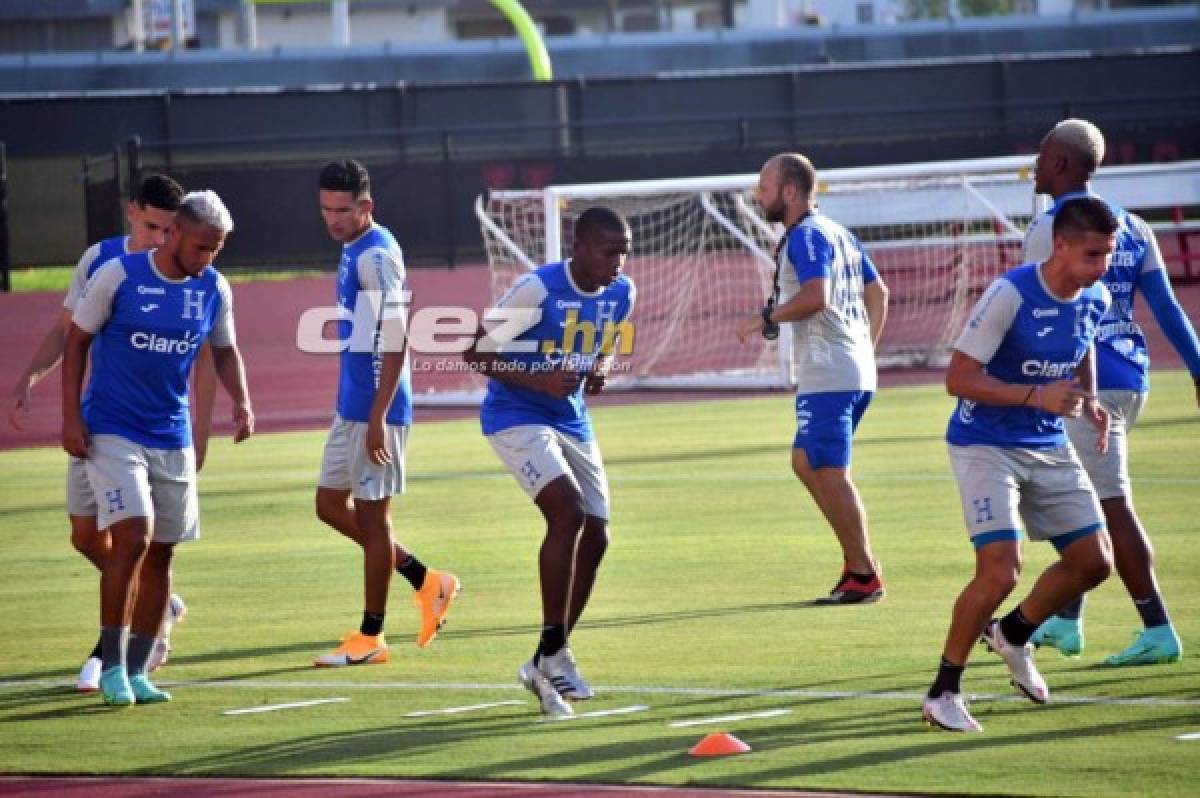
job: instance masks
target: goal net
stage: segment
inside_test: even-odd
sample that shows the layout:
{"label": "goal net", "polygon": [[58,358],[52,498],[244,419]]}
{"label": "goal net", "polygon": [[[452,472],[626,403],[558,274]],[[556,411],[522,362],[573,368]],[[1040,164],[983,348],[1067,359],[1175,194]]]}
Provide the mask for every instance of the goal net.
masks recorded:
{"label": "goal net", "polygon": [[[732,332],[738,320],[759,310],[770,293],[774,269],[773,253],[783,228],[766,223],[752,197],[757,174],[716,177],[551,186],[541,190],[493,192],[478,199],[476,207],[490,264],[493,298],[500,296],[520,274],[571,252],[573,222],[585,208],[602,203],[620,212],[632,227],[633,249],[626,268],[639,289],[634,318],[636,343],[615,384],[631,387],[680,389],[786,387],[793,384],[793,347],[786,330],[775,343],[758,338],[741,345]],[[1030,156],[949,162],[826,170],[818,172],[817,202],[822,212],[849,228],[862,242],[890,290],[889,316],[878,356],[880,366],[942,366],[967,313],[989,282],[1020,262],[1022,236],[1035,210]],[[1121,188],[1144,187],[1144,173],[1157,167],[1118,167],[1102,171],[1097,190],[1121,203]]]}

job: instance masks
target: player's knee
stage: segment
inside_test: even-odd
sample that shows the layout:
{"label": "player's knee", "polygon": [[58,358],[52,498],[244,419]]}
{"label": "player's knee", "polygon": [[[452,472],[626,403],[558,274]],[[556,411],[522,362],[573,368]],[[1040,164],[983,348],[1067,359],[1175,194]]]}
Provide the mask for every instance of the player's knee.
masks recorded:
{"label": "player's knee", "polygon": [[574,537],[578,534],[583,526],[586,518],[582,502],[564,502],[559,504],[546,516],[547,524],[547,534],[551,536],[562,535]]}
{"label": "player's knee", "polygon": [[1111,552],[1106,549],[1102,549],[1093,557],[1089,558],[1081,564],[1080,572],[1089,587],[1094,587],[1102,583],[1111,575],[1113,568],[1113,558]]}
{"label": "player's knee", "polygon": [[315,512],[319,520],[331,526],[335,525],[335,520],[340,516],[341,506],[343,503],[324,493],[318,492],[315,497]]}

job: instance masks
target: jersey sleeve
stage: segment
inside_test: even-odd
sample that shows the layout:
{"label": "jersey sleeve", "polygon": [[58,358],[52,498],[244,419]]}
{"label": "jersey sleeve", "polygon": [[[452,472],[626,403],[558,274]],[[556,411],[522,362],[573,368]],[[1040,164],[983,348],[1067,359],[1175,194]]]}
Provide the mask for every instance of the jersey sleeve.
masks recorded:
{"label": "jersey sleeve", "polygon": [[793,230],[788,239],[787,246],[788,257],[794,269],[798,281],[802,283],[815,278],[829,278],[835,254],[832,244],[819,229],[809,226],[801,226]]}
{"label": "jersey sleeve", "polygon": [[358,258],[356,266],[361,290],[381,292],[381,317],[388,322],[388,329],[395,331],[395,325],[400,325],[400,334],[406,335],[408,303],[409,299],[402,253],[397,249],[390,249],[382,247],[373,247],[363,252]]}
{"label": "jersey sleeve", "polygon": [[95,335],[111,317],[114,298],[118,287],[126,278],[126,273],[120,261],[115,259],[102,265],[92,276],[85,286],[74,308],[73,322],[87,333]]}
{"label": "jersey sleeve", "polygon": [[1128,213],[1135,233],[1146,243],[1146,250],[1140,273],[1140,277],[1150,272],[1167,269],[1154,232],[1144,220]]}
{"label": "jersey sleeve", "polygon": [[1011,327],[1021,303],[1020,294],[1010,281],[1000,278],[993,282],[981,297],[971,312],[969,319],[954,345],[955,349],[984,364],[988,363],[996,353]]}
{"label": "jersey sleeve", "polygon": [[1200,342],[1194,328],[1179,304],[1173,292],[1165,269],[1156,269],[1151,271],[1143,271],[1138,280],[1138,285],[1165,336],[1184,361],[1193,379],[1200,379]]}
{"label": "jersey sleeve", "polygon": [[[513,342],[517,337],[537,324],[541,317],[542,305],[548,295],[545,284],[536,273],[530,273],[518,279],[497,302],[494,307],[484,314],[483,323],[488,335],[498,350]],[[502,323],[509,320],[519,321],[519,323]],[[520,315],[520,319],[513,318]]]}
{"label": "jersey sleeve", "polygon": [[628,294],[626,300],[626,309],[620,320],[621,323],[629,319],[632,315],[636,302],[637,294],[636,285],[630,280]]}
{"label": "jersey sleeve", "polygon": [[878,270],[861,244],[858,245],[862,260],[862,276],[864,285],[877,281],[879,278]]}
{"label": "jersey sleeve", "polygon": [[64,309],[73,311],[80,298],[88,281],[88,271],[100,254],[100,243],[98,242],[87,248],[81,256],[73,273],[63,304]]}
{"label": "jersey sleeve", "polygon": [[1048,213],[1042,213],[1034,218],[1025,236],[1023,247],[1023,262],[1042,262],[1049,259],[1053,253],[1053,217]]}
{"label": "jersey sleeve", "polygon": [[218,272],[217,279],[217,287],[220,300],[220,304],[209,339],[210,344],[215,347],[225,348],[234,346],[236,342],[235,328],[233,314],[233,297],[231,288],[226,278]]}

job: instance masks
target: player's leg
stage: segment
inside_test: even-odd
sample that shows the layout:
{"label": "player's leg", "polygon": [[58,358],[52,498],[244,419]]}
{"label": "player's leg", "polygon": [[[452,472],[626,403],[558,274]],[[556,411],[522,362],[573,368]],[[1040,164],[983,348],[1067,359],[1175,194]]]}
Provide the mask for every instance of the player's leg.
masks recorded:
{"label": "player's leg", "polygon": [[878,574],[878,566],[870,547],[866,511],[850,473],[851,448],[853,434],[871,399],[870,392],[830,392],[797,397],[797,432],[793,448],[793,470],[807,487],[832,528],[843,552],[844,573],[829,595],[817,601],[826,604],[867,603],[881,600],[885,590]]}
{"label": "player's leg", "polygon": [[[87,478],[86,460],[69,456],[66,474],[66,487],[67,509],[70,526],[70,538],[72,546],[101,572],[111,544],[108,530],[98,530],[96,518],[97,510],[91,486]],[[82,666],[77,679],[76,689],[81,692],[96,692],[99,688],[99,680],[102,669],[101,644],[98,636],[94,647]]]}
{"label": "player's leg", "polygon": [[494,451],[542,513],[547,526],[538,556],[539,585],[542,603],[542,630],[533,657],[519,668],[518,676],[523,685],[538,697],[542,713],[553,716],[566,716],[574,713],[563,699],[558,688],[539,667],[544,658],[552,657],[567,648],[569,598],[576,543],[586,518],[583,494],[564,455],[556,432],[548,427],[536,425],[515,426],[486,437]]}
{"label": "player's leg", "polygon": [[1022,493],[1020,510],[1032,539],[1050,539],[1061,557],[1039,576],[1027,597],[1006,616],[990,625],[984,635],[985,643],[1005,660],[1015,686],[1034,702],[1043,703],[1048,699],[1048,688],[1033,662],[1031,638],[1038,626],[1066,602],[1101,583],[1112,570],[1112,553],[1099,504],[1085,472],[1070,446],[1056,449],[1032,451],[1018,449],[1011,455],[1023,471]]}
{"label": "player's leg", "polygon": [[92,436],[87,469],[89,482],[97,499],[97,525],[108,530],[111,544],[101,576],[101,622],[102,668],[100,691],[105,702],[114,705],[130,705],[135,701],[126,667],[126,638],[138,570],[149,546],[154,508],[150,485],[149,465],[144,448],[119,436],[101,434]]}
{"label": "player's leg", "polygon": [[584,510],[584,521],[575,545],[570,593],[567,611],[567,635],[573,630],[586,607],[609,543],[608,522],[610,510],[610,497],[607,477],[600,449],[595,440],[584,441],[559,433],[557,440],[578,486]]}
{"label": "player's leg", "polygon": [[930,725],[950,731],[975,732],[983,729],[970,715],[961,691],[961,680],[972,647],[980,638],[996,610],[1015,587],[1021,570],[1021,538],[1019,513],[1020,485],[1011,461],[1003,451],[988,447],[949,446],[949,456],[958,486],[965,524],[975,551],[976,566],[974,576],[957,598],[937,674],[922,706],[923,717]]}

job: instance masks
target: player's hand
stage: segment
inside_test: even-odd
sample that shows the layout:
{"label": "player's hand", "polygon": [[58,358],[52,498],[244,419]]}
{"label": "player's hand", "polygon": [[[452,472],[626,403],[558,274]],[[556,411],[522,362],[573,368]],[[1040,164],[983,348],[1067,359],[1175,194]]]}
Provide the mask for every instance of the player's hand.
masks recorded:
{"label": "player's hand", "polygon": [[242,442],[251,436],[254,432],[255,420],[254,414],[251,406],[248,401],[244,403],[235,403],[233,410],[233,422],[235,426],[235,431],[233,436],[233,440],[235,444]]}
{"label": "player's hand", "polygon": [[194,451],[197,474],[201,471],[206,460],[208,440],[206,435],[202,440],[194,441]]}
{"label": "player's hand", "polygon": [[751,317],[748,317],[739,322],[735,330],[735,334],[740,343],[745,343],[748,338],[762,334],[764,320],[760,313]]}
{"label": "player's hand", "polygon": [[382,420],[371,419],[368,423],[365,441],[366,454],[369,460],[376,465],[386,465],[392,463],[392,457],[387,445],[385,425]]}
{"label": "player's hand", "polygon": [[68,454],[81,459],[86,459],[88,455],[88,439],[86,427],[81,418],[77,417],[72,419],[64,418],[62,434],[62,446]]}
{"label": "player's hand", "polygon": [[581,382],[581,375],[576,371],[564,368],[559,368],[553,371],[543,373],[539,375],[538,386],[539,390],[556,398],[566,398],[575,393]]}
{"label": "player's hand", "polygon": [[1044,385],[1038,393],[1039,399],[1038,407],[1046,412],[1065,417],[1076,418],[1080,416],[1083,410],[1083,402],[1090,395],[1082,389],[1078,382],[1071,380],[1061,380]]}
{"label": "player's hand", "polygon": [[1097,453],[1104,454],[1108,451],[1108,437],[1111,419],[1106,409],[1093,397],[1087,397],[1083,403],[1083,415],[1098,430],[1098,436],[1095,448]]}
{"label": "player's hand", "polygon": [[[9,397],[10,412],[8,417],[10,425],[17,430],[24,430],[21,422],[23,417],[28,416],[32,406],[31,385],[23,380],[22,383],[15,386]],[[1200,388],[1197,395],[1200,396]]]}
{"label": "player's hand", "polygon": [[607,373],[604,371],[595,371],[586,375],[584,382],[584,390],[587,395],[597,395],[601,393],[606,385]]}

